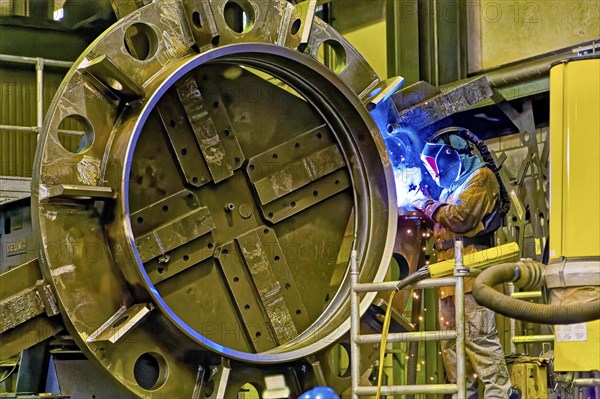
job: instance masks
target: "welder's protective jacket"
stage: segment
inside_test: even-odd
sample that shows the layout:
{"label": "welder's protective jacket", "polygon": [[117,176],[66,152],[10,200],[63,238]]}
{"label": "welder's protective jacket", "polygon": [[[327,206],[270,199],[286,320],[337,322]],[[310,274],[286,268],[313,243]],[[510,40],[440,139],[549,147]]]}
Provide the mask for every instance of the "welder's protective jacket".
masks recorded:
{"label": "welder's protective jacket", "polygon": [[[499,192],[499,185],[495,175],[488,167],[483,166],[471,171],[465,178],[460,185],[443,190],[438,201],[429,201],[423,212],[434,221],[434,236],[436,240],[452,240],[459,237],[473,237],[484,230],[483,218],[493,212],[497,204]],[[454,248],[438,252],[438,261],[454,258]],[[443,287],[440,291],[440,297],[443,298],[454,294],[454,287]],[[474,280],[468,277],[465,282],[465,292],[471,292]],[[470,245],[464,248],[464,254],[469,254],[478,251],[474,245]]]}

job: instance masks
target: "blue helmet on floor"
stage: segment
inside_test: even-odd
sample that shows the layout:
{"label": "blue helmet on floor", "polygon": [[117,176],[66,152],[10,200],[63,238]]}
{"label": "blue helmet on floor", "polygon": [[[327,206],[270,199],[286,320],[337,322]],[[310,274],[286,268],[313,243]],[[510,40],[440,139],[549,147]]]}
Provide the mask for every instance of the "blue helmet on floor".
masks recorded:
{"label": "blue helmet on floor", "polygon": [[336,394],[334,390],[328,387],[316,387],[300,395],[297,399],[340,399],[340,397]]}

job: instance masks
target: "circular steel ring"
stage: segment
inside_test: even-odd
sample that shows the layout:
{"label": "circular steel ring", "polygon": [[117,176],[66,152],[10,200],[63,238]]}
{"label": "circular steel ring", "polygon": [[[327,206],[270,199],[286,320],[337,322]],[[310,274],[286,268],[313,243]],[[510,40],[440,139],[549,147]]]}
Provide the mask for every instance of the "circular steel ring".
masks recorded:
{"label": "circular steel ring", "polygon": [[[180,2],[153,3],[120,21],[90,47],[69,73],[50,108],[39,143],[32,187],[35,229],[43,245],[40,260],[45,277],[53,286],[65,323],[76,341],[90,359],[96,358],[107,371],[136,394],[147,397],[150,391],[165,394],[195,389],[196,369],[210,357],[206,349],[229,358],[255,363],[277,363],[288,362],[323,350],[348,331],[349,282],[346,275],[327,309],[296,337],[268,351],[259,353],[231,349],[191,328],[164,300],[144,269],[131,226],[129,207],[129,180],[138,138],[157,103],[171,87],[188,73],[203,65],[229,64],[244,65],[268,72],[299,92],[333,131],[351,176],[354,196],[356,246],[364,282],[382,280],[390,258],[396,219],[393,177],[383,142],[373,121],[357,95],[378,80],[364,79],[364,60],[351,61],[338,75],[300,52],[281,46],[261,44],[232,44],[195,54],[184,34],[177,40],[158,36],[153,55],[144,60],[132,60],[122,46],[115,49],[114,43],[123,43],[123,36],[129,27],[151,19],[152,13],[162,16],[184,11]],[[81,122],[87,139],[80,151],[68,151],[60,139],[57,126],[70,115]],[[140,385],[134,371],[140,359],[153,358],[160,367],[160,378],[149,386]],[[332,30],[316,21],[307,53],[316,55],[316,47],[325,40],[331,40]],[[365,311],[374,296],[366,295],[360,305]],[[351,46],[338,35],[337,39],[350,54]],[[144,22],[155,31],[172,32],[160,27]],[[221,34],[221,44],[227,43],[228,34]],[[243,35],[235,40],[230,41],[244,43]]]}

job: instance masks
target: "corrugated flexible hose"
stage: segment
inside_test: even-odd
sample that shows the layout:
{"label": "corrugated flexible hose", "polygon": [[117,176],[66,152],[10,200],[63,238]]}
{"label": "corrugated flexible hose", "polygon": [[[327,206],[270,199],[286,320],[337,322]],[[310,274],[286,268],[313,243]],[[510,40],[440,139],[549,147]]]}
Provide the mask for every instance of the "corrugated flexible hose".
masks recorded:
{"label": "corrugated flexible hose", "polygon": [[493,266],[485,270],[476,278],[473,290],[473,296],[479,304],[505,316],[524,321],[545,324],[570,324],[587,322],[600,319],[600,300],[588,303],[561,305],[537,304],[513,298],[497,291],[493,287],[499,284],[514,282],[518,286],[528,285],[532,279],[540,280],[543,273],[543,264],[537,262],[530,261],[526,262],[509,263]]}

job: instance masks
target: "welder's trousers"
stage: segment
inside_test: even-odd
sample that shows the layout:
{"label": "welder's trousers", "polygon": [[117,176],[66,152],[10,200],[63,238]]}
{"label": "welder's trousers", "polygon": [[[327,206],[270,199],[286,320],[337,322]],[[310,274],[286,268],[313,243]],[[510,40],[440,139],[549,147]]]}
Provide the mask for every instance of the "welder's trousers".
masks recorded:
{"label": "welder's trousers", "polygon": [[[468,292],[465,296],[465,323],[466,345],[467,398],[458,398],[459,399],[477,399],[477,378],[481,380],[485,387],[485,399],[507,399],[511,385],[510,378],[504,358],[504,352],[499,340],[496,325],[494,312],[477,304],[472,295]],[[443,363],[449,383],[456,383],[457,379],[456,370],[456,340],[443,340],[441,343]],[[440,326],[445,330],[455,330],[455,308],[454,296],[439,299],[439,308]],[[452,397],[457,398],[456,394]]]}

